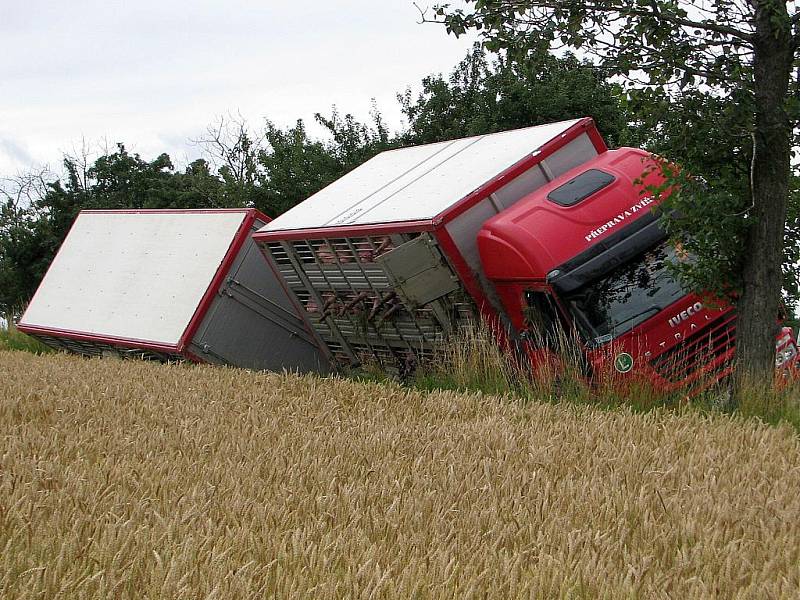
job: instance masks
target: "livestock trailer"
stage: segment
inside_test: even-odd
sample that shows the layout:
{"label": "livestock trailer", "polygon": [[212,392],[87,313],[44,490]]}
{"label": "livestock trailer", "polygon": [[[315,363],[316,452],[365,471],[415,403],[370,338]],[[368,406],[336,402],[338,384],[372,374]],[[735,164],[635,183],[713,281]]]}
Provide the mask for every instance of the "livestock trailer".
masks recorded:
{"label": "livestock trailer", "polygon": [[271,220],[254,209],[213,210],[89,210],[80,212],[17,327],[52,347],[92,356],[140,357],[161,360],[187,360],[259,369],[313,371],[325,370],[328,362],[277,274],[252,241],[251,234]]}
{"label": "livestock trailer", "polygon": [[484,278],[476,238],[484,222],[555,178],[608,150],[590,117],[516,130],[388,151],[381,153],[261,228],[254,237],[283,277],[335,365],[349,366],[375,360],[387,370],[407,371],[431,353],[438,341],[458,328],[473,323],[479,313],[503,320],[503,308]]}

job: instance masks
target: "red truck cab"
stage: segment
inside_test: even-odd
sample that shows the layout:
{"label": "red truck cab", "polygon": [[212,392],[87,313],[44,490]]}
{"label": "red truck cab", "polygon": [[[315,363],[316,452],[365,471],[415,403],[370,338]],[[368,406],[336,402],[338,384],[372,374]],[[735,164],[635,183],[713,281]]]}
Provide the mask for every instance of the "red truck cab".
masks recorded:
{"label": "red truck cab", "polygon": [[[563,331],[576,332],[590,372],[644,378],[665,392],[689,385],[704,386],[728,374],[735,346],[736,314],[731,304],[715,303],[682,289],[667,263],[689,258],[668,243],[653,196],[646,189],[662,182],[660,172],[647,152],[630,148],[608,151],[569,171],[484,223],[477,239],[482,266],[514,328],[527,343],[532,360],[557,346],[556,339]],[[786,367],[798,360],[794,337],[784,329],[778,333],[776,365]]]}

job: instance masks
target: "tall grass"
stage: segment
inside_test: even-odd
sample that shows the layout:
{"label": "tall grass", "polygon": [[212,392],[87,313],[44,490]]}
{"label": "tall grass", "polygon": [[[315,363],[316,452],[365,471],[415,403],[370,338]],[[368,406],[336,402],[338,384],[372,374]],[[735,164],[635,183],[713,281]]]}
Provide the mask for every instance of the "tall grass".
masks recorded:
{"label": "tall grass", "polygon": [[[491,326],[482,324],[459,331],[455,338],[448,340],[436,349],[434,358],[421,366],[410,381],[411,385],[425,390],[448,389],[459,391],[479,391],[492,394],[509,395],[527,400],[584,404],[607,408],[627,407],[640,412],[666,407],[679,410],[694,409],[704,412],[727,411],[729,391],[724,382],[708,385],[704,391],[687,396],[686,390],[667,392],[657,389],[648,380],[635,379],[630,381],[613,373],[602,374],[590,383],[587,378],[578,344],[563,333],[555,342],[558,352],[532,368],[528,356],[517,356],[500,342],[502,338]],[[758,418],[768,423],[789,423],[800,432],[800,382],[781,375],[772,388],[753,384],[748,387],[735,414],[748,418]]]}
{"label": "tall grass", "polygon": [[778,378],[775,385],[771,388],[766,388],[762,385],[757,383],[743,383],[739,395],[739,402],[735,412],[744,417],[757,417],[765,422],[774,424],[786,422],[792,425],[800,432],[800,381],[783,376]]}
{"label": "tall grass", "polygon": [[[664,393],[643,381],[622,385],[619,377],[606,377],[595,383],[588,383],[578,345],[564,333],[555,343],[561,349],[557,355],[532,369],[527,356],[517,356],[500,342],[502,336],[489,325],[482,323],[461,330],[436,348],[433,359],[422,364],[406,383],[417,389],[428,391],[440,389],[459,391],[479,391],[483,393],[538,401],[559,402],[608,408],[627,407],[639,412],[664,407],[693,408],[703,412],[717,412],[725,410],[728,391],[724,385],[714,385],[688,399],[685,392]],[[767,423],[788,423],[800,432],[800,381],[781,377],[774,388],[765,388],[761,385],[750,385],[734,413],[745,418],[758,418]],[[41,354],[53,352],[51,348],[17,330],[11,321],[7,326],[0,325],[0,350],[18,350]],[[377,367],[367,365],[349,376],[363,382],[387,382],[391,379]]]}
{"label": "tall grass", "polygon": [[495,396],[441,391],[426,393],[398,385],[247,372],[230,369],[5,352],[0,361],[0,598],[795,598],[800,587],[800,439],[789,428],[696,413],[603,411],[586,406],[498,400]]}
{"label": "tall grass", "polygon": [[478,326],[465,327],[453,337],[447,339],[436,347],[433,358],[419,365],[411,380],[412,384],[423,389],[431,390],[440,388],[469,391],[480,391],[485,393],[504,395],[508,393],[521,394],[525,387],[525,380],[516,361],[510,360],[507,352],[498,342],[498,337],[493,329],[484,323]]}
{"label": "tall grass", "polygon": [[52,352],[53,350],[36,339],[25,334],[16,329],[13,320],[2,320],[0,323],[0,350],[16,350],[30,352],[36,354],[42,354]]}

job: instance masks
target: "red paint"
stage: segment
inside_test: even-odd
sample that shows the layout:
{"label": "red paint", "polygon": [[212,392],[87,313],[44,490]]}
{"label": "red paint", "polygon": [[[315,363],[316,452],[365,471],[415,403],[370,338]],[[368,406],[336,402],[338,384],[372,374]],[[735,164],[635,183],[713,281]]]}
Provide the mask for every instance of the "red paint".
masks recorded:
{"label": "red paint", "polygon": [[178,344],[179,351],[183,351],[186,346],[191,342],[207,312],[214,300],[218,291],[227,277],[231,267],[248,238],[248,234],[257,218],[267,223],[271,220],[255,209],[247,209],[245,217],[239,227],[221,263],[193,315]]}
{"label": "red paint", "polygon": [[[642,184],[635,183],[645,168],[654,164],[649,154],[641,150],[625,148],[606,152],[560,176],[485,223],[478,235],[478,247],[486,275],[493,282],[514,327],[521,331],[524,327],[522,293],[527,289],[549,292],[553,295],[564,317],[571,322],[571,316],[547,282],[547,273],[614,233],[620,231],[651,212],[655,202],[630,212],[644,197],[644,186],[658,184],[661,180],[657,170],[649,175]],[[587,350],[587,358],[596,373],[615,376],[611,366],[615,356],[623,351],[633,355],[636,373],[644,375],[660,389],[675,389],[699,377],[699,372],[676,384],[661,377],[650,364],[660,355],[679,345],[687,333],[676,339],[674,333],[666,331],[669,316],[693,305],[699,298],[688,295],[624,334],[597,349]],[[547,199],[548,193],[592,167],[615,175],[615,181],[574,206],[563,207]],[[601,234],[592,238],[591,233],[621,214],[625,216],[621,221]],[[706,320],[706,312],[682,323],[681,327],[701,329],[698,319]],[[721,364],[729,357],[723,356],[714,362]]]}
{"label": "red paint", "polygon": [[[735,346],[710,361],[702,360],[692,361],[697,351],[702,345],[687,352],[686,356],[680,355],[682,344],[696,334],[700,335],[704,341],[718,337],[735,318],[734,309],[729,305],[712,308],[705,308],[676,327],[671,327],[668,322],[669,317],[693,305],[701,298],[690,293],[602,347],[587,352],[587,357],[601,378],[618,377],[611,366],[615,356],[621,352],[628,352],[634,359],[634,368],[636,375],[646,378],[656,389],[669,392],[688,386],[703,378],[703,371],[690,369],[680,381],[671,381],[660,374],[652,363],[673,351],[680,353],[674,364],[680,368],[696,364],[706,369],[716,369],[732,359],[735,351]],[[729,366],[717,374],[706,386],[718,380],[731,370]]]}
{"label": "red paint", "polygon": [[[486,222],[478,234],[478,247],[485,273],[492,282],[514,327],[521,332],[525,326],[522,293],[527,289],[550,292],[564,316],[570,322],[571,316],[547,282],[548,273],[608,237],[650,214],[657,202],[643,204],[641,199],[649,197],[644,187],[659,184],[663,181],[659,168],[651,169],[640,183],[644,170],[656,166],[649,154],[641,150],[625,148],[606,152],[557,178]],[[634,328],[597,348],[586,350],[586,356],[598,378],[630,381],[639,378],[664,392],[690,386],[707,386],[729,373],[735,348],[735,335],[731,330],[736,313],[730,303],[711,309],[707,300],[694,294],[687,294]],[[615,181],[574,206],[563,207],[547,199],[548,193],[592,167],[615,175]],[[613,369],[614,358],[621,352],[628,352],[634,358],[634,371],[622,376]],[[712,358],[702,355],[706,334],[719,352]],[[705,304],[701,310],[684,312],[686,316],[677,323],[670,324],[670,318],[694,306],[698,302]],[[599,228],[611,222],[615,223],[601,232]],[[709,381],[703,379],[710,369]],[[730,347],[723,341],[732,340]]]}
{"label": "red paint", "polygon": [[103,335],[85,332],[42,327],[24,324],[24,316],[17,326],[19,330],[29,334],[64,338],[132,348],[138,348],[181,355],[196,362],[205,362],[186,349],[190,343],[227,275],[248,237],[249,232],[256,220],[268,223],[272,219],[255,209],[143,209],[141,210],[84,210],[79,214],[203,214],[242,213],[243,219],[220,265],[177,344],[173,345],[146,340]]}
{"label": "red paint", "polygon": [[[644,186],[633,184],[642,174],[643,168],[654,164],[648,152],[636,149],[624,148],[601,154],[591,161],[569,171],[526,197],[485,223],[478,235],[478,245],[486,276],[493,280],[544,280],[550,271],[598,242],[649,214],[653,204],[636,210],[621,222],[598,237],[588,241],[586,235],[637,204],[643,199]],[[564,207],[546,199],[549,192],[590,168],[605,171],[615,176],[616,181],[574,206]],[[659,172],[653,172],[645,179],[645,185],[654,185],[661,182]]]}

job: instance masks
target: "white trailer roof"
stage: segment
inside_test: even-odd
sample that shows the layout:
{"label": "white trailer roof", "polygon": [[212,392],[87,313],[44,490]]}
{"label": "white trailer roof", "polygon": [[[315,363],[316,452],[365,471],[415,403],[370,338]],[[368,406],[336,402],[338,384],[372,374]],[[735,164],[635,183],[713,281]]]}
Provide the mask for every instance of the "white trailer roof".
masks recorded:
{"label": "white trailer roof", "polygon": [[562,135],[580,120],[571,120],[556,123],[420,146],[388,151],[381,153],[267,224],[260,232],[424,220],[433,218],[505,170],[539,149],[546,143]]}
{"label": "white trailer roof", "polygon": [[246,211],[214,212],[160,212],[84,212],[79,215],[21,320],[22,325],[108,337],[133,339],[168,345],[177,345],[247,215]]}

